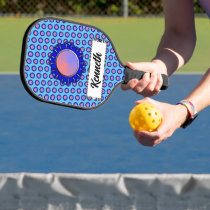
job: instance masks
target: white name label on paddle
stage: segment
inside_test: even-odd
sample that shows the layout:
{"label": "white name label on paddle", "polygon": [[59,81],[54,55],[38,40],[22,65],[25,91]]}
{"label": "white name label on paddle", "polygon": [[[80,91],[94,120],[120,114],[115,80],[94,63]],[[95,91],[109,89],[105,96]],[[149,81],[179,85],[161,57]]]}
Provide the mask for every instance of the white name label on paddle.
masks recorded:
{"label": "white name label on paddle", "polygon": [[106,42],[101,40],[97,40],[93,39],[92,41],[92,45],[90,61],[89,77],[88,82],[87,93],[87,97],[93,99],[98,100],[102,100],[102,89],[104,72],[105,68],[106,54],[107,43]]}

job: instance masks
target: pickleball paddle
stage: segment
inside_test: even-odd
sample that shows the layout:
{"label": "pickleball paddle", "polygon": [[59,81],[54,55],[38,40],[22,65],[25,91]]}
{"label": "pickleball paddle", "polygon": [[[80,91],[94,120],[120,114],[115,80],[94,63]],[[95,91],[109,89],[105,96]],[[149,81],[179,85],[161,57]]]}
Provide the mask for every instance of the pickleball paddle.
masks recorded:
{"label": "pickleball paddle", "polygon": [[[102,30],[90,25],[54,18],[45,18],[37,20],[30,25],[26,31],[23,41],[20,72],[22,81],[25,88],[33,97],[41,101],[81,109],[92,109],[101,105],[107,100],[119,83],[125,83],[134,78],[141,79],[145,72],[137,70],[133,70],[123,65],[118,56],[111,40]],[[162,74],[163,81],[162,90],[167,89],[168,85],[168,77]]]}

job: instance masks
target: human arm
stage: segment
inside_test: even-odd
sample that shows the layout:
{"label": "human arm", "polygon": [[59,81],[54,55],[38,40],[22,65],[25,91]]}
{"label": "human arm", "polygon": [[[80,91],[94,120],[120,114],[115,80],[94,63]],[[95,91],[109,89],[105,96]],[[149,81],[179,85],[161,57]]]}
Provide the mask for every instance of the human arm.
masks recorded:
{"label": "human arm", "polygon": [[142,80],[139,81],[136,79],[131,80],[128,84],[121,86],[123,90],[133,89],[136,92],[145,96],[151,96],[157,94],[160,90],[162,84],[162,80],[160,74],[165,74],[169,77],[176,70],[182,66],[189,60],[192,55],[195,46],[196,40],[195,26],[194,22],[193,1],[191,0],[163,0],[163,5],[165,20],[165,30],[160,42],[155,56],[151,62],[147,62],[133,63],[127,62],[126,65],[132,69],[136,70],[140,70],[151,73],[151,77],[149,77],[149,74],[145,74]]}
{"label": "human arm", "polygon": [[[138,104],[144,102],[148,102],[154,104],[160,111],[162,115],[163,119],[162,123],[158,129],[154,132],[150,132],[142,131],[143,132],[134,131],[134,135],[139,142],[140,143],[145,146],[154,146],[160,143],[168,138],[173,135],[173,134],[186,120],[189,116],[187,108],[181,104],[175,105],[159,102],[149,98],[143,98],[145,99],[135,102]],[[207,71],[194,89],[184,100],[188,100],[192,102],[196,108],[197,112],[199,112],[209,106],[210,106],[210,69],[207,70]]]}

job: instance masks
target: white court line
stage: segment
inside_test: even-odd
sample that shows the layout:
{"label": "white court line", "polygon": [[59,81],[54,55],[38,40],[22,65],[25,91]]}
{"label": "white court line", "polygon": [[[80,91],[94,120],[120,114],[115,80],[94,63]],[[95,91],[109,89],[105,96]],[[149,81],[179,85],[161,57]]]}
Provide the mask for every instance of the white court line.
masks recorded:
{"label": "white court line", "polygon": [[175,72],[174,75],[202,75],[206,72]]}
{"label": "white court line", "polygon": [[0,72],[0,75],[19,75],[19,72]]}

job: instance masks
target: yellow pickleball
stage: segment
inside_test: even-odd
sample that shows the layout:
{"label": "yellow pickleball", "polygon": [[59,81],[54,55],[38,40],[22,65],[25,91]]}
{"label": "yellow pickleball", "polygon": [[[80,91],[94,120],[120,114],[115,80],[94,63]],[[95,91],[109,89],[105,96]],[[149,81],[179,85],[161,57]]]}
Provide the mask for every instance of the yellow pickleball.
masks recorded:
{"label": "yellow pickleball", "polygon": [[160,112],[153,104],[147,103],[142,103],[137,105],[130,111],[129,121],[131,126],[134,130],[141,131],[148,131],[150,132],[154,131],[158,128],[162,121],[162,116]]}

